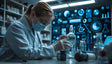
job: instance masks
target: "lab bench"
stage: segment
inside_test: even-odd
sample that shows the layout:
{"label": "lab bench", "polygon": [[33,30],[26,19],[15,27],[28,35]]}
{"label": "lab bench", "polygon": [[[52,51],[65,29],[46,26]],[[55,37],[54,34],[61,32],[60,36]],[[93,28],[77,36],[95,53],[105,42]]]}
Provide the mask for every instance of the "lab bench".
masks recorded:
{"label": "lab bench", "polygon": [[29,60],[26,62],[0,62],[0,64],[96,64],[96,60],[85,61],[83,62],[78,62],[74,59],[66,59],[66,61],[60,61],[55,58],[51,58],[53,59],[49,59],[35,60]]}

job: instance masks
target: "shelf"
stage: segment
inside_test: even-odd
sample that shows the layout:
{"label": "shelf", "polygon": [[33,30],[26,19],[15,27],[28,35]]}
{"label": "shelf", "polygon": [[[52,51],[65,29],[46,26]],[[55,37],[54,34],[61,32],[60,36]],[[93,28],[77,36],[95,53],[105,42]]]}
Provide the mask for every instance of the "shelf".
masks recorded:
{"label": "shelf", "polygon": [[0,8],[0,10],[4,10],[4,8]]}
{"label": "shelf", "polygon": [[1,38],[6,37],[1,35],[0,35]]}
{"label": "shelf", "polygon": [[43,39],[42,41],[43,43],[46,42],[50,42],[52,40]]}
{"label": "shelf", "polygon": [[40,34],[46,33],[50,33],[50,31],[44,30],[40,32],[42,33]]}
{"label": "shelf", "polygon": [[28,7],[24,5],[25,9],[26,8]]}
{"label": "shelf", "polygon": [[5,21],[0,19],[0,22],[4,22]]}
{"label": "shelf", "polygon": [[7,13],[16,15],[21,16],[23,15],[21,14],[19,14],[15,12],[8,10],[6,10]]}
{"label": "shelf", "polygon": [[[23,16],[24,12],[24,11],[27,7],[27,6],[23,4],[18,2],[18,0],[1,0],[0,3],[0,26],[5,26],[6,28],[10,27],[8,26],[13,23],[13,20],[16,20]],[[0,36],[0,37],[4,37],[5,36]],[[11,23],[11,21],[12,21],[12,22]]]}
{"label": "shelf", "polygon": [[12,2],[14,4],[21,6],[26,6],[13,0],[9,0],[8,2]]}

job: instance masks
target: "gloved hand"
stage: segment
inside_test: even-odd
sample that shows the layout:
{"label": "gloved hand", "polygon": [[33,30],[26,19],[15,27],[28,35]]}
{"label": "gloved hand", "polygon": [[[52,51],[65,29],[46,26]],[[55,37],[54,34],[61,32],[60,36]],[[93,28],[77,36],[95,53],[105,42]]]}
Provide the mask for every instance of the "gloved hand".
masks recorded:
{"label": "gloved hand", "polygon": [[104,46],[104,49],[105,53],[109,60],[110,64],[112,64],[112,41],[108,43]]}
{"label": "gloved hand", "polygon": [[60,36],[60,38],[53,44],[55,51],[59,51],[68,49],[72,46],[70,46],[70,42],[68,41],[67,40],[67,36],[63,35],[64,36]]}

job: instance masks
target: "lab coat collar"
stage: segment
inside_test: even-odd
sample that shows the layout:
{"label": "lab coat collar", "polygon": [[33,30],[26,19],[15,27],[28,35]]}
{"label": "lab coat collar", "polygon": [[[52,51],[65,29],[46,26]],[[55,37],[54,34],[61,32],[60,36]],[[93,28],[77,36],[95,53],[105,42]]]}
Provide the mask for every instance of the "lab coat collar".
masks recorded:
{"label": "lab coat collar", "polygon": [[23,16],[20,20],[27,28],[27,29],[31,31],[32,30],[28,22],[29,21],[27,21],[25,16]]}

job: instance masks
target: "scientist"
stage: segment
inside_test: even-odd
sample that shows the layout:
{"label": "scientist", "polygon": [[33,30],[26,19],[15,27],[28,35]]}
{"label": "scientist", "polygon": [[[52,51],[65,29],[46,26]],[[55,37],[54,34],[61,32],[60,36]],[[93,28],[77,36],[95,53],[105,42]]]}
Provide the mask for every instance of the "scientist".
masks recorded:
{"label": "scientist", "polygon": [[56,51],[65,50],[70,48],[70,44],[67,40],[66,37],[67,39],[67,37],[63,35],[64,36],[60,36],[58,40],[54,43],[48,46],[44,46],[39,35],[41,34],[37,33],[45,28],[45,26],[46,26],[51,23],[51,22],[54,18],[54,14],[53,11],[47,3],[43,2],[39,2],[34,5],[30,5],[26,11],[23,17],[22,17],[18,20],[14,21],[8,28],[5,36],[3,45],[0,48],[0,60],[8,60],[18,58],[23,60],[32,59],[37,59],[45,57],[52,57],[56,55]]}
{"label": "scientist", "polygon": [[112,39],[111,41],[107,43],[104,47],[105,54],[108,58],[109,64],[112,64]]}

